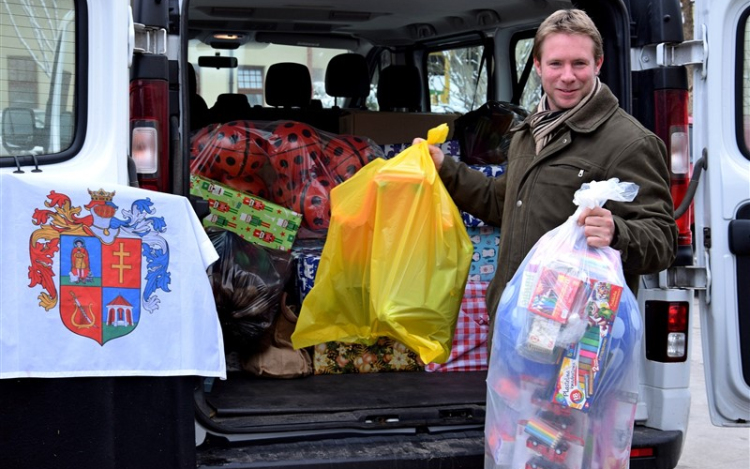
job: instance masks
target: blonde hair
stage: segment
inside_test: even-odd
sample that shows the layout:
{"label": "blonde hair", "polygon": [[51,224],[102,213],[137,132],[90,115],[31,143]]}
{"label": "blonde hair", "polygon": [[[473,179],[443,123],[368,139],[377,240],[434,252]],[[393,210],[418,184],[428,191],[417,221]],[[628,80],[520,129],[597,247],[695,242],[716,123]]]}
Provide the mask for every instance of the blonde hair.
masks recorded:
{"label": "blonde hair", "polygon": [[536,33],[532,52],[534,59],[541,60],[541,49],[545,40],[549,35],[557,33],[584,35],[591,38],[594,44],[594,57],[597,61],[603,57],[603,41],[600,33],[590,17],[583,10],[577,9],[563,9],[555,12],[545,19],[539,27]]}

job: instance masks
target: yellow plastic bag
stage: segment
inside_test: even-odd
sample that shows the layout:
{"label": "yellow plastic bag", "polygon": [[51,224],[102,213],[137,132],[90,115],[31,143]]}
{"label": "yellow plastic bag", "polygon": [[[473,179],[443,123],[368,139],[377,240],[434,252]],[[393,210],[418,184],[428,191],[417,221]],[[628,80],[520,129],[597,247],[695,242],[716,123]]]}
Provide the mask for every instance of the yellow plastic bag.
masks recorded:
{"label": "yellow plastic bag", "polygon": [[454,329],[468,274],[473,248],[458,210],[441,181],[430,157],[427,145],[441,143],[446,139],[448,127],[444,124],[428,132],[428,140],[408,148],[391,160],[376,159],[331,191],[332,218],[313,288],[305,298],[292,340],[295,349],[331,341],[354,342],[370,345],[383,335],[399,341],[416,352],[424,362],[444,363],[449,357]]}

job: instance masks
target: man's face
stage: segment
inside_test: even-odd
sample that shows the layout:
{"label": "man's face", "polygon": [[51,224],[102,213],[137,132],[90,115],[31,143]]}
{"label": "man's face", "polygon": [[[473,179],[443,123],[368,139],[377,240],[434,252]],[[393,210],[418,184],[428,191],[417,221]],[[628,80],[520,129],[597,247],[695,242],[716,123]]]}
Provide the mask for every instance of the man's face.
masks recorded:
{"label": "man's face", "polygon": [[596,77],[604,59],[594,60],[594,41],[586,35],[578,34],[552,33],[544,40],[541,50],[541,60],[534,59],[535,68],[542,81],[542,86],[547,98],[550,109],[556,111],[569,109],[575,106],[590,92],[594,85]]}

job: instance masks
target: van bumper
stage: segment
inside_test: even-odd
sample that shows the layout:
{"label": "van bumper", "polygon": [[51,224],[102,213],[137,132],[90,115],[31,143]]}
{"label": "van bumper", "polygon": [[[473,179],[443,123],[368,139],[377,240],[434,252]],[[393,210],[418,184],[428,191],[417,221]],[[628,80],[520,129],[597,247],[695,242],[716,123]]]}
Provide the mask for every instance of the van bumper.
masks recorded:
{"label": "van bumper", "polygon": [[[235,445],[209,441],[197,449],[198,469],[216,469],[230,467],[237,469],[303,468],[308,469],[356,468],[361,469],[397,469],[484,468],[484,432],[479,429],[472,431],[446,433],[441,435],[379,436],[290,442],[273,444],[266,443]],[[631,459],[630,469],[672,469],[676,467],[680,455],[683,435],[681,431],[662,431],[637,425],[634,430],[633,448],[653,448],[653,456]]]}
{"label": "van bumper", "polygon": [[653,449],[653,456],[631,458],[630,465],[630,469],[672,469],[677,466],[681,453],[682,448],[683,434],[681,431],[663,431],[639,425],[635,425],[631,449],[645,449],[649,448]]}

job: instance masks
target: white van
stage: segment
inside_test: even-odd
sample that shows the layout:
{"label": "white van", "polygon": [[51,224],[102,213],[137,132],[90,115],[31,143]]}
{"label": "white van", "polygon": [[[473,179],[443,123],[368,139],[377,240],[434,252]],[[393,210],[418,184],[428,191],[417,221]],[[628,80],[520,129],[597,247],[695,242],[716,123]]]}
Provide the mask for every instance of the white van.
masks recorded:
{"label": "white van", "polygon": [[[750,3],[740,0],[695,0],[692,37],[685,37],[679,0],[435,0],[427,1],[131,0],[2,0],[0,10],[0,178],[34,178],[41,174],[98,188],[120,183],[188,197],[191,135],[204,125],[235,120],[306,122],[329,134],[354,134],[369,138],[385,150],[401,148],[439,121],[449,122],[493,99],[533,109],[541,92],[531,68],[531,47],[536,26],[554,10],[573,7],[585,9],[603,32],[605,55],[601,76],[627,110],[666,142],[681,243],[672,268],[643,278],[638,300],[645,324],[638,405],[631,454],[631,468],[675,468],[681,455],[690,409],[690,318],[700,317],[711,419],[716,426],[747,426],[750,419],[750,27]],[[415,468],[484,466],[485,372],[348,374],[281,380],[257,379],[231,369],[227,381],[182,377],[0,379],[0,466],[18,468],[308,467]],[[383,100],[382,72],[394,64],[416,71],[417,81],[400,78]],[[332,58],[345,54],[364,58],[365,76],[352,67],[327,74]],[[26,280],[29,265],[0,265]],[[1,238],[12,239],[18,227],[0,225]],[[6,305],[2,314],[40,314]],[[192,197],[196,214],[206,215],[206,203]]]}

